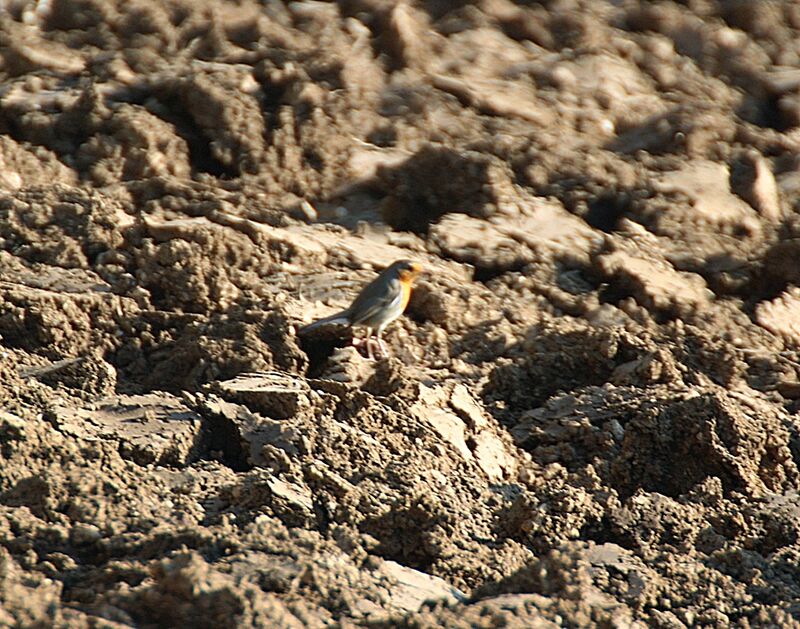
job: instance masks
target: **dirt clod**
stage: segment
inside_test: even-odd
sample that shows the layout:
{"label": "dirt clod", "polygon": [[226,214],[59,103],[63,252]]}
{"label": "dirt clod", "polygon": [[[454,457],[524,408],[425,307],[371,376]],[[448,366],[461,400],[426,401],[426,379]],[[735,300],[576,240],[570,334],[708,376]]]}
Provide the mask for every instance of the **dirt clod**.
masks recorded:
{"label": "dirt clod", "polygon": [[[0,3],[0,609],[0,625],[28,627],[715,627],[796,626],[800,617],[800,219],[797,128],[800,123],[800,11],[789,2],[657,2],[457,2],[358,0],[339,2],[17,0]],[[338,325],[298,334],[303,325],[346,308],[362,286],[395,260],[408,258],[425,267],[403,315],[381,332],[388,352],[368,359],[363,330]]]}

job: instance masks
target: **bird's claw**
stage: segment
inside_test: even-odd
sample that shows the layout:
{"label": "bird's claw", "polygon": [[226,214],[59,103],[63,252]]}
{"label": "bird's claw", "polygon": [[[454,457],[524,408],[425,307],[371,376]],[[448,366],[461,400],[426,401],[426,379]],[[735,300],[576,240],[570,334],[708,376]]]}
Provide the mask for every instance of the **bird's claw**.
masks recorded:
{"label": "bird's claw", "polygon": [[374,345],[378,344],[378,351],[377,358],[386,358],[389,354],[388,349],[382,339],[371,337],[360,339],[353,339],[352,344],[359,352],[363,346],[366,348],[366,357],[370,360],[376,360],[376,355],[374,351]]}

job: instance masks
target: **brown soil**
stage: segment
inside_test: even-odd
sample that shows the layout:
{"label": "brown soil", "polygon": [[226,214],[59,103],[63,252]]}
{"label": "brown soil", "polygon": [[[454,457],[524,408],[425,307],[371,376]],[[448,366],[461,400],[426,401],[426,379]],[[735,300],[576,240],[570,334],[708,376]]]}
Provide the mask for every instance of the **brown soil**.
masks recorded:
{"label": "brown soil", "polygon": [[[800,10],[794,2],[589,0],[442,2],[343,1],[339,3],[188,0],[14,0],[0,11],[0,625],[28,627],[372,627],[787,626],[800,624]],[[299,338],[297,327],[346,305],[364,281],[397,258],[413,258],[428,267],[403,318],[388,329],[391,358],[368,362],[334,329]]]}

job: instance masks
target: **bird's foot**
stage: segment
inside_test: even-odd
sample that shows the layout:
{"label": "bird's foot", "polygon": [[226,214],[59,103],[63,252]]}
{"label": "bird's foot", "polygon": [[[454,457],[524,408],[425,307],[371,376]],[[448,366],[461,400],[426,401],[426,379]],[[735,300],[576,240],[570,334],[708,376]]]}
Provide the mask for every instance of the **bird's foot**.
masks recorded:
{"label": "bird's foot", "polygon": [[[356,350],[370,360],[382,359],[387,357],[389,354],[388,350],[383,341],[374,337],[369,337],[361,339],[353,339],[352,346],[356,348]],[[377,345],[378,353],[375,352],[375,345]]]}
{"label": "bird's foot", "polygon": [[377,338],[377,340],[381,353],[382,357],[388,357],[390,354],[388,349],[383,340],[379,335]]}
{"label": "bird's foot", "polygon": [[371,338],[354,338],[350,344],[358,351],[360,355],[364,356],[370,360],[373,360],[372,350],[371,343]]}

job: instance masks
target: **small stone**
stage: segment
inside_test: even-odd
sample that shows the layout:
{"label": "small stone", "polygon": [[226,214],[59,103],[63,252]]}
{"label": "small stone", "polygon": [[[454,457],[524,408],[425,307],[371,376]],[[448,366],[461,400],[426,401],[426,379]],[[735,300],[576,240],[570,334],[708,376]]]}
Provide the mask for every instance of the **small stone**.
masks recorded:
{"label": "small stone", "polygon": [[771,301],[763,302],[756,307],[755,318],[757,323],[774,334],[781,336],[796,346],[800,345],[800,288],[792,287]]}
{"label": "small stone", "polygon": [[242,374],[233,379],[219,383],[215,383],[213,387],[220,396],[230,401],[243,404],[256,412],[262,413],[274,419],[286,419],[294,416],[302,409],[307,408],[310,404],[310,387],[302,378],[279,372],[260,372]]}
{"label": "small stone", "polygon": [[507,450],[503,442],[489,431],[483,431],[473,438],[474,445],[473,454],[477,463],[490,481],[495,482],[502,480],[508,472],[512,471],[514,467],[513,458]]}
{"label": "small stone", "polygon": [[550,77],[554,84],[563,89],[571,88],[577,84],[577,78],[572,70],[568,67],[564,65],[558,65],[551,70]]}
{"label": "small stone", "polygon": [[768,162],[759,152],[752,150],[744,154],[738,168],[733,170],[731,177],[732,189],[762,216],[772,222],[778,222],[782,216],[780,200],[777,182]]}
{"label": "small stone", "polygon": [[87,545],[94,543],[101,539],[102,535],[98,527],[91,524],[81,523],[77,523],[72,528],[70,535],[72,543],[80,546]]}
{"label": "small stone", "polygon": [[610,430],[614,438],[617,442],[621,442],[623,440],[625,432],[623,427],[620,422],[616,419],[612,419],[609,423]]}
{"label": "small stone", "polygon": [[15,414],[4,411],[0,411],[0,441],[13,440],[24,440],[25,421]]}
{"label": "small stone", "polygon": [[458,383],[454,388],[451,394],[450,400],[450,404],[455,411],[466,421],[472,429],[479,429],[488,426],[488,421],[482,408],[475,400],[465,385]]}
{"label": "small stone", "polygon": [[184,466],[191,462],[199,449],[201,438],[201,417],[184,404],[179,398],[164,392],[137,396],[116,396],[104,399],[86,408],[55,408],[60,431],[73,436],[89,440],[106,439],[119,442],[120,455],[141,465],[151,464]]}
{"label": "small stone", "polygon": [[415,613],[428,601],[443,601],[452,604],[466,600],[464,593],[449,584],[443,579],[401,565],[393,561],[384,561],[377,572],[396,583],[391,589],[391,596],[389,603],[392,607]]}

